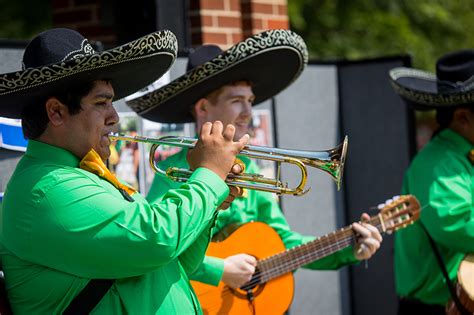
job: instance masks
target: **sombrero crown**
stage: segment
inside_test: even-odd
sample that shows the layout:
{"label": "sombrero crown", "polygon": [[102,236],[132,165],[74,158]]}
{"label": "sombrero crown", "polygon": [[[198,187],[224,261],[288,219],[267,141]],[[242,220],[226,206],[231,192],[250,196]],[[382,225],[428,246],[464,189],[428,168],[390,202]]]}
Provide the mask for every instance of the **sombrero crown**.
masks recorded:
{"label": "sombrero crown", "polygon": [[300,36],[288,30],[271,30],[250,37],[225,51],[213,45],[205,45],[189,55],[188,72],[161,88],[127,102],[128,105],[142,117],[155,121],[167,123],[182,123],[194,121],[190,110],[192,104],[209,93],[227,84],[241,80],[250,81],[256,98],[254,104],[258,104],[274,96],[284,89],[299,76],[307,63],[308,55],[305,43]]}
{"label": "sombrero crown", "polygon": [[401,67],[392,69],[389,73],[392,85],[397,93],[410,105],[416,109],[424,110],[474,104],[474,50],[460,50],[444,55],[437,61],[436,68],[436,75],[424,71],[408,68]]}
{"label": "sombrero crown", "polygon": [[176,37],[170,31],[162,31],[153,33],[121,46],[102,52],[96,53],[87,39],[75,31],[69,29],[59,28],[45,31],[34,38],[26,48],[23,57],[23,70],[0,75],[0,116],[12,118],[20,118],[22,110],[25,106],[34,102],[38,102],[41,97],[49,96],[56,91],[67,89],[71,84],[102,79],[111,79],[115,92],[115,98],[119,99],[132,93],[144,87],[154,81],[165,73],[176,59],[177,45]]}

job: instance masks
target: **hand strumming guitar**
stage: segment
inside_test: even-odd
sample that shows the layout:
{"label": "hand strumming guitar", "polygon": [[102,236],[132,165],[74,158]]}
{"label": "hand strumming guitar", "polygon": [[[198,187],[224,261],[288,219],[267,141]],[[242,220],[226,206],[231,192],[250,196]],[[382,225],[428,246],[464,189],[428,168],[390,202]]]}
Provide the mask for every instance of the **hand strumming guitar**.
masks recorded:
{"label": "hand strumming guitar", "polygon": [[236,289],[240,287],[246,283],[251,280],[253,274],[254,274],[257,263],[256,258],[250,255],[246,254],[238,254],[236,255],[230,256],[224,259],[224,272],[222,277],[222,281],[231,288]]}

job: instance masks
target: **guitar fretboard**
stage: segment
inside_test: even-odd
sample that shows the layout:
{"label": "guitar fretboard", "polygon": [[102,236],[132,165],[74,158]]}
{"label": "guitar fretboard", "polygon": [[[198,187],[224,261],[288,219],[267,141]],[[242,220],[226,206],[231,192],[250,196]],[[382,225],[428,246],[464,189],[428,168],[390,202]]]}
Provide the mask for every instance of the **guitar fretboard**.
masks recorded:
{"label": "guitar fretboard", "polygon": [[[323,236],[312,241],[269,257],[259,261],[257,266],[259,282],[263,283],[279,276],[297,269],[302,266],[323,258],[349,246],[355,243],[356,236],[350,225],[339,230]],[[375,216],[370,219],[369,223],[376,227],[381,233],[383,231],[379,216]]]}

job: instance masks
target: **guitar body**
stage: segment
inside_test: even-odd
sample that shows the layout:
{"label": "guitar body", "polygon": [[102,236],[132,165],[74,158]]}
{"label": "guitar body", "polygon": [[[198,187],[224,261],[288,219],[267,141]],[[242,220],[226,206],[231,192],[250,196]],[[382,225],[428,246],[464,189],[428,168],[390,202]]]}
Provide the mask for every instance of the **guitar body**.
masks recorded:
{"label": "guitar body", "polygon": [[[461,263],[458,270],[456,288],[456,293],[460,301],[465,307],[466,309],[474,314],[474,254],[468,254]],[[461,315],[453,301],[449,301],[446,308],[446,313],[449,315]]]}
{"label": "guitar body", "polygon": [[[190,281],[200,301],[204,314],[283,314],[289,307],[293,298],[294,287],[293,274],[289,272],[266,283],[260,284],[252,289],[253,302],[249,302],[247,292],[239,289],[235,290],[231,289],[221,281],[217,287],[199,282],[195,281]],[[285,251],[285,247],[279,235],[270,227],[264,223],[256,222],[253,222],[242,225],[233,231],[225,229],[214,238],[220,240],[216,242],[211,242],[206,255],[223,258],[241,253],[245,253],[253,256],[260,260],[278,253]]]}
{"label": "guitar body", "polygon": [[[257,268],[251,280],[235,291],[221,282],[217,287],[193,281],[191,283],[200,301],[204,314],[283,314],[290,306],[293,298],[294,284],[292,271],[309,263],[325,257],[351,245],[356,237],[351,225],[291,249],[286,249],[279,235],[268,224],[257,222],[252,222],[240,226],[236,228],[229,226],[223,229],[213,238],[206,255],[223,258],[242,253],[248,254],[257,258]],[[419,218],[420,205],[414,196],[406,195],[398,198],[383,208],[380,213],[370,218],[369,222],[381,232],[394,231],[407,226]]]}

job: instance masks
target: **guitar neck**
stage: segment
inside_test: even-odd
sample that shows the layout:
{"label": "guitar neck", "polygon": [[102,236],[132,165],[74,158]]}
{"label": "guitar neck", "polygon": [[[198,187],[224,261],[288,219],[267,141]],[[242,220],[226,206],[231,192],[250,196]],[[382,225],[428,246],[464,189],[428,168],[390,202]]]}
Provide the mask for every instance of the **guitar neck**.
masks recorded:
{"label": "guitar neck", "polygon": [[[260,273],[261,282],[266,282],[279,276],[295,270],[300,267],[330,255],[355,243],[356,236],[350,225],[339,230],[323,236],[312,241],[269,257],[259,261],[257,267]],[[382,234],[383,228],[379,216],[375,216],[370,219],[369,223],[376,227]]]}

